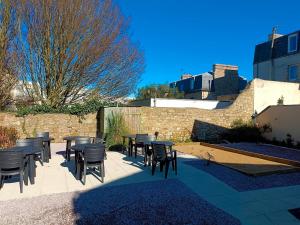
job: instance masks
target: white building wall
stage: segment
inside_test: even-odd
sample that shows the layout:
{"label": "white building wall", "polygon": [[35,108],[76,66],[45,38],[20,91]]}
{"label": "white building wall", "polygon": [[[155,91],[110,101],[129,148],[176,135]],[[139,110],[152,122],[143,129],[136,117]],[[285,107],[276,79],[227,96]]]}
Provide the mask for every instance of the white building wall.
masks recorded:
{"label": "white building wall", "polygon": [[280,82],[276,81],[272,81],[257,79],[252,80],[254,87],[254,110],[256,110],[258,114],[259,113],[267,107],[271,105],[277,105],[277,102],[279,98],[283,97],[285,106],[286,105],[291,105],[300,104],[300,84],[298,83]]}
{"label": "white building wall", "polygon": [[209,109],[224,108],[230,105],[232,103],[230,102],[224,102],[212,100],[202,100],[182,99],[176,99],[152,98],[151,101],[151,107],[164,107],[169,108],[167,107],[176,108],[190,108]]}

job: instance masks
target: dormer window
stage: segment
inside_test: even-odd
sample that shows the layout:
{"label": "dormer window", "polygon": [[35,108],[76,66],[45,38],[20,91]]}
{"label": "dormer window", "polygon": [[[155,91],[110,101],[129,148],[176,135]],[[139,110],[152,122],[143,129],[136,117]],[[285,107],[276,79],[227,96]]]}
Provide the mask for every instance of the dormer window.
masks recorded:
{"label": "dormer window", "polygon": [[298,34],[291,34],[293,35],[289,35],[288,38],[288,53],[292,53],[297,51],[298,39]]}

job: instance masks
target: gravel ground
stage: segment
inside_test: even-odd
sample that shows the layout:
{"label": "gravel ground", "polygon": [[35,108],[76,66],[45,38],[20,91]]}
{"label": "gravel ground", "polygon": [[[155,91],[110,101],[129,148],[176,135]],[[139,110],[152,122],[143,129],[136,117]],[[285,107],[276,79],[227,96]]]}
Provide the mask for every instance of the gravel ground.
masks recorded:
{"label": "gravel ground", "polygon": [[298,161],[300,162],[300,151],[288,148],[281,147],[279,146],[269,145],[250,143],[232,143],[230,144],[221,144],[222,146],[236,148],[242,150],[251,151],[251,152],[263,154],[276,157]]}
{"label": "gravel ground", "polygon": [[185,163],[210,174],[240,192],[254,190],[270,188],[287,186],[300,185],[300,172],[296,172],[283,174],[277,174],[255,177],[246,175],[230,168],[219,164],[212,163],[207,166],[206,161],[200,160],[192,160],[190,161],[185,161]]}
{"label": "gravel ground", "polygon": [[0,202],[0,225],[15,224],[29,225],[40,224],[62,224],[66,225],[71,224],[126,224],[131,225],[140,224],[188,224],[211,225],[237,225],[241,223],[238,220],[202,199],[181,182],[175,179],[166,180],[125,185],[119,186],[109,186],[97,188],[90,191],[49,195],[28,199]]}

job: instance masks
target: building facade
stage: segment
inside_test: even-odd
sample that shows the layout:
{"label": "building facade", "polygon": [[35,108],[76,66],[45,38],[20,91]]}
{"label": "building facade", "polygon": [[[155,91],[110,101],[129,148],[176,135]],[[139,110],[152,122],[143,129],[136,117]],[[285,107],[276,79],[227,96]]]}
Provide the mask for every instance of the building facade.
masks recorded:
{"label": "building facade", "polygon": [[253,77],[262,79],[267,80],[279,81],[294,82],[300,82],[300,76],[299,71],[300,67],[300,58],[299,39],[300,31],[298,31],[285,35],[277,34],[274,32],[271,34],[266,42],[256,45],[255,50],[253,65]]}
{"label": "building facade", "polygon": [[179,91],[184,92],[185,98],[190,99],[202,99],[213,100],[217,99],[221,96],[236,96],[247,86],[247,81],[243,78],[239,76],[238,71],[238,66],[230,65],[218,64],[214,64],[211,72],[207,72],[197,75],[185,74],[181,76],[181,80],[174,82],[170,83],[170,88],[178,88]]}

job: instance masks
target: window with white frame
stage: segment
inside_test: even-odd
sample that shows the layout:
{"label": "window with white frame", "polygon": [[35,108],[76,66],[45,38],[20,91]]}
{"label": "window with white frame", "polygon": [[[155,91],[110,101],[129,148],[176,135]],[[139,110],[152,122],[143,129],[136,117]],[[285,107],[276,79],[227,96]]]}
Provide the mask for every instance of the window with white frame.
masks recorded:
{"label": "window with white frame", "polygon": [[293,81],[297,80],[298,76],[298,69],[296,65],[291,65],[290,67],[289,65],[288,73],[289,77],[289,81]]}
{"label": "window with white frame", "polygon": [[298,34],[291,34],[293,35],[289,35],[288,38],[288,52],[290,53],[295,52],[297,51],[298,39]]}

